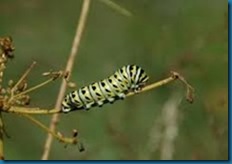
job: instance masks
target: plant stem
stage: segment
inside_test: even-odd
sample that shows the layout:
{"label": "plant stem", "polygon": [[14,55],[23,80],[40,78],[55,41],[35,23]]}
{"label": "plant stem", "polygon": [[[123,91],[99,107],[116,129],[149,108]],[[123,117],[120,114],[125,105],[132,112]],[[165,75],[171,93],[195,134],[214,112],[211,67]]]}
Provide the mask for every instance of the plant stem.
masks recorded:
{"label": "plant stem", "polygon": [[53,79],[55,78],[51,78],[49,79],[44,82],[39,84],[24,91],[19,93],[19,94],[16,95],[11,98],[14,99],[21,96],[22,95],[24,95],[37,89],[44,86],[45,85],[55,80]]}
{"label": "plant stem", "polygon": [[18,106],[12,106],[11,108],[5,111],[6,112],[11,113],[26,114],[50,114],[58,113],[61,111],[58,109],[49,109],[51,110],[47,109],[33,108],[20,107]]}
{"label": "plant stem", "polygon": [[14,94],[14,92],[19,84],[27,77],[30,72],[34,67],[36,63],[35,60],[30,66],[21,77],[11,90],[11,96],[15,95]]}
{"label": "plant stem", "polygon": [[[78,52],[81,39],[81,37],[85,28],[87,18],[89,10],[90,2],[90,0],[84,0],[83,3],[79,21],[77,27],[76,32],[71,50],[66,66],[65,72],[69,72],[71,76],[71,74],[72,70],[77,53]],[[41,160],[47,160],[49,156],[51,148],[52,141],[52,137],[49,133],[45,142],[44,149]],[[61,83],[60,89],[56,103],[55,108],[56,109],[60,109],[61,105],[61,103],[65,94],[66,88],[67,85],[65,80],[62,80],[62,85]],[[49,127],[51,131],[55,131],[56,127],[57,124],[59,119],[59,115],[58,114],[54,114],[52,117],[50,124],[50,127]],[[70,77],[69,75],[68,79]]]}
{"label": "plant stem", "polygon": [[76,139],[77,138],[69,138],[63,137],[59,135],[53,131],[48,128],[43,124],[42,123],[31,116],[27,114],[23,114],[21,115],[25,117],[41,128],[50,134],[54,137],[58,139],[60,141],[64,143],[71,144],[75,144],[77,142]]}
{"label": "plant stem", "polygon": [[114,2],[110,0],[98,0],[100,1],[113,9],[117,11],[123,15],[124,15],[128,17],[132,16],[132,13],[126,9],[122,7]]}
{"label": "plant stem", "polygon": [[[166,78],[157,82],[155,82],[151,84],[146,86],[142,89],[138,93],[141,93],[146,91],[151,90],[164,85],[169,83],[175,80],[176,80],[176,78],[172,76],[167,78]],[[127,97],[137,94],[137,93],[133,92],[131,92],[127,94]]]}

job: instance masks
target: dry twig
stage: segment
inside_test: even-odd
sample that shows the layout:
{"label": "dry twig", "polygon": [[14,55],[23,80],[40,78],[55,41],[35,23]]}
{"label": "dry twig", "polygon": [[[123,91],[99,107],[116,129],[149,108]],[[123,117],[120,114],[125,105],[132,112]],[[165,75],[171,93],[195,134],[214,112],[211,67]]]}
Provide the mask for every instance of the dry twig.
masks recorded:
{"label": "dry twig", "polygon": [[54,137],[56,138],[61,142],[68,144],[77,144],[77,135],[76,135],[71,138],[67,138],[62,135],[59,133],[57,133],[53,131],[48,128],[43,124],[42,123],[31,116],[27,114],[22,114],[22,116],[23,116],[31,121],[35,124],[37,125],[44,130],[50,134]]}
{"label": "dry twig", "polygon": [[128,17],[132,16],[132,13],[126,9],[121,6],[110,0],[98,0],[110,7],[123,15]]}
{"label": "dry twig", "polygon": [[[71,51],[66,67],[65,72],[69,72],[71,74],[74,63],[79,47],[81,39],[85,26],[87,18],[88,12],[89,12],[90,0],[84,0],[83,3],[79,21],[73,43]],[[48,159],[51,148],[52,140],[53,139],[51,134],[48,134],[44,147],[44,149],[43,154],[41,159],[43,160],[47,160]],[[56,102],[55,109],[60,109],[60,106],[66,90],[66,85],[67,85],[65,80],[63,80],[61,85],[57,100]],[[59,119],[59,115],[58,114],[54,114],[52,117],[50,124],[50,130],[53,131],[55,130]],[[70,77],[69,75],[68,79]]]}

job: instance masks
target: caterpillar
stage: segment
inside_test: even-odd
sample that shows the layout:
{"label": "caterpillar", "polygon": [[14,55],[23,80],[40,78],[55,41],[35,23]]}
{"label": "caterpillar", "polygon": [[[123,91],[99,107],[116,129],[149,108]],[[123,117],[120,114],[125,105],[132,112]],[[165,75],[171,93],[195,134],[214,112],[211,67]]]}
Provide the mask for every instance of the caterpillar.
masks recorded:
{"label": "caterpillar", "polygon": [[77,90],[73,91],[65,96],[63,101],[61,105],[61,112],[67,113],[71,111],[79,110],[83,109],[88,110],[93,107],[96,106],[102,107],[101,106],[107,103],[112,103],[117,100],[122,99],[124,99],[129,92],[137,92],[142,89],[145,85],[149,78],[141,67],[134,65],[126,65],[119,69],[112,75],[107,78],[102,80],[98,82],[95,82],[87,86],[81,88]]}

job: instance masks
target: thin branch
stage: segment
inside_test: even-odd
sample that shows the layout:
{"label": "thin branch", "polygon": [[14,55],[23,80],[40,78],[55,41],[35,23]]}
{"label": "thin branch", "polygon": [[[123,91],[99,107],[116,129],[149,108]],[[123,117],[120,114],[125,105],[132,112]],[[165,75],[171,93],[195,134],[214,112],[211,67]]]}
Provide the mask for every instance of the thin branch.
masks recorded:
{"label": "thin branch", "polygon": [[[88,12],[89,12],[90,0],[84,0],[83,3],[81,12],[79,22],[77,26],[76,32],[72,47],[71,51],[66,67],[65,72],[69,72],[71,74],[75,59],[76,56],[78,51],[81,39],[86,23]],[[56,109],[60,109],[61,105],[60,107],[62,101],[65,94],[66,88],[67,85],[65,80],[62,80],[62,85],[61,83],[60,89],[56,103],[55,108]],[[45,142],[43,154],[41,159],[43,160],[47,160],[49,156],[50,151],[52,142],[52,137],[49,133]],[[58,114],[54,114],[52,117],[50,124],[50,127],[49,127],[51,131],[55,131],[55,129],[59,119],[59,115]],[[69,75],[68,79],[70,77]]]}
{"label": "thin branch", "polygon": [[[11,106],[11,102],[15,100],[19,97],[35,90],[39,88],[44,86],[53,81],[59,77],[61,77],[61,75],[58,75],[54,76],[47,80],[28,89],[23,91],[16,94],[15,95],[15,91],[16,91],[18,86],[22,83],[29,74],[34,67],[36,63],[35,60],[30,66],[20,78],[16,84],[11,88],[10,93],[10,97],[7,103],[7,105],[8,103],[10,107]],[[9,110],[4,108],[1,110]],[[8,106],[7,107],[8,109]]]}
{"label": "thin branch", "polygon": [[[14,94],[11,90],[11,96],[8,101],[7,104],[8,104],[7,106],[2,108],[2,111],[6,112],[10,112],[17,113],[17,112],[14,111],[14,106],[11,106],[11,102],[15,100],[19,97],[35,90],[42,87],[55,80],[56,78],[53,77],[41,83],[30,88],[15,95]],[[19,112],[20,111],[19,113],[26,113],[30,114],[31,113],[30,109],[26,108],[23,109],[25,110],[21,110],[20,108]],[[42,113],[48,113],[48,110],[45,110],[47,111]],[[10,109],[9,107],[10,105]],[[26,112],[23,112],[24,111]],[[33,111],[32,112],[33,114]]]}
{"label": "thin branch", "polygon": [[11,90],[11,96],[15,95],[14,94],[14,92],[18,86],[18,84],[19,86],[24,79],[25,81],[25,79],[28,75],[30,72],[34,67],[36,63],[35,60],[30,66],[21,77]]}
{"label": "thin branch", "polygon": [[169,83],[177,79],[175,78],[177,77],[172,76],[170,77],[169,77],[165,79],[159,81],[146,86],[145,87],[140,90],[142,91],[136,92],[131,92],[127,94],[127,97],[134,95],[138,93],[140,93],[151,90],[164,85]]}
{"label": "thin branch", "polygon": [[52,79],[49,79],[45,81],[44,82],[39,84],[24,91],[19,93],[19,94],[16,95],[11,98],[14,99],[21,96],[33,91],[39,88],[44,86],[53,81],[54,81],[54,78],[50,78]]}
{"label": "thin branch", "polygon": [[69,144],[76,144],[77,142],[76,138],[72,137],[73,138],[62,137],[64,136],[57,134],[59,133],[56,133],[48,128],[43,124],[42,123],[31,116],[27,114],[23,114],[21,115],[28,119],[41,128],[50,134],[54,137],[56,138],[61,142]]}
{"label": "thin branch", "polygon": [[132,16],[132,13],[126,9],[122,7],[114,2],[110,0],[98,0],[101,2],[105,4],[113,9],[117,11],[123,15],[127,16],[128,17]]}
{"label": "thin branch", "polygon": [[52,109],[48,110],[50,109],[33,108],[29,108],[16,106],[12,106],[11,108],[3,112],[13,113],[24,114],[38,114],[42,115],[51,114],[59,113],[60,111],[60,109]]}
{"label": "thin branch", "polygon": [[126,97],[131,96],[135,94],[147,91],[164,85],[173,81],[177,79],[181,81],[186,87],[186,100],[191,103],[193,103],[194,99],[194,89],[185,79],[185,78],[178,73],[173,71],[171,71],[171,76],[167,78],[162,80],[155,83],[153,83],[145,87],[140,91],[136,93],[134,92],[129,93]]}
{"label": "thin branch", "polygon": [[[193,87],[187,82],[183,76],[178,75],[179,80],[186,86],[186,97],[187,101],[190,101],[188,102],[193,103],[194,99],[194,95],[195,97],[194,93],[195,91]],[[172,73],[174,73],[173,71]]]}

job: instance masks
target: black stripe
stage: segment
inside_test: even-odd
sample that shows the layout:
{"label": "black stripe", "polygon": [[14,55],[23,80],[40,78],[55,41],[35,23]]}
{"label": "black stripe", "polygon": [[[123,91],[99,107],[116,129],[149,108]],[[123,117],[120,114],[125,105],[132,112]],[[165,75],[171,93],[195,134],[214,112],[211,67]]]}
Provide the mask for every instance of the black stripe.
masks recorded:
{"label": "black stripe", "polygon": [[[94,100],[95,104],[93,104],[93,106],[99,101],[95,99],[90,90],[92,89],[89,87],[92,87],[92,85],[89,85],[88,88],[88,90],[92,99]],[[93,92],[94,92],[94,91],[93,90]]]}

